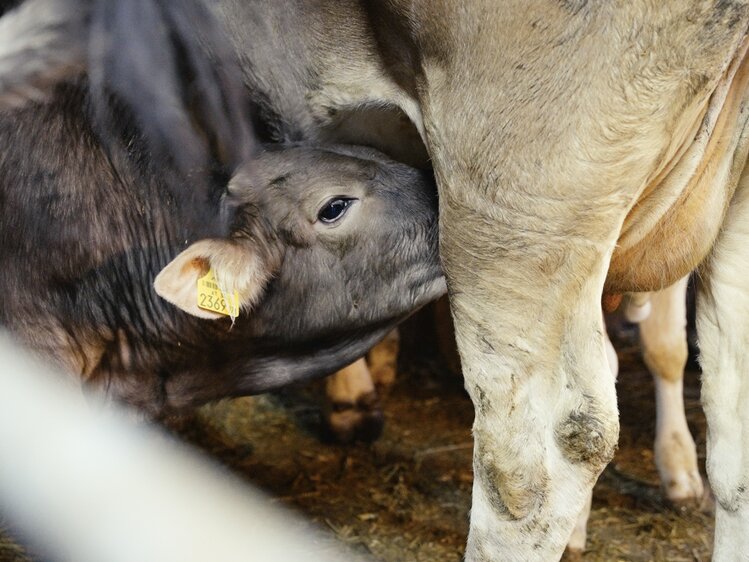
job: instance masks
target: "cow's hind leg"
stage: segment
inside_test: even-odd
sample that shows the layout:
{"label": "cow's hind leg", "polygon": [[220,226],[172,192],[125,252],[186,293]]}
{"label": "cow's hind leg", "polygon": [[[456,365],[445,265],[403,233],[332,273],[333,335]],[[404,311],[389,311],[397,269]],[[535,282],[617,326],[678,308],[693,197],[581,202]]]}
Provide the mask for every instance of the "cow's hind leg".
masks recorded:
{"label": "cow's hind leg", "polygon": [[716,520],[714,560],[719,561],[749,560],[749,183],[746,170],[728,212],[723,229],[710,257],[702,272],[697,305],[697,323],[703,372],[702,399],[708,425],[707,438],[707,472],[716,500]]}
{"label": "cow's hind leg", "polygon": [[567,545],[567,553],[573,557],[581,555],[585,549],[587,538],[587,527],[592,505],[592,489],[588,495],[587,501],[579,515]]}
{"label": "cow's hind leg", "polygon": [[326,394],[328,402],[326,409],[325,420],[332,437],[338,442],[347,443],[355,440],[372,441],[379,437],[383,428],[384,418],[372,378],[365,359],[361,358],[352,364],[329,376],[326,380]]}
{"label": "cow's hind leg", "polygon": [[681,501],[702,497],[703,486],[698,467],[695,443],[689,431],[684,411],[683,390],[683,376],[688,354],[686,327],[686,297],[687,277],[669,287],[650,295],[651,312],[640,324],[640,336],[645,362],[654,379],[656,398],[656,417],[655,460],[664,490],[670,500]]}

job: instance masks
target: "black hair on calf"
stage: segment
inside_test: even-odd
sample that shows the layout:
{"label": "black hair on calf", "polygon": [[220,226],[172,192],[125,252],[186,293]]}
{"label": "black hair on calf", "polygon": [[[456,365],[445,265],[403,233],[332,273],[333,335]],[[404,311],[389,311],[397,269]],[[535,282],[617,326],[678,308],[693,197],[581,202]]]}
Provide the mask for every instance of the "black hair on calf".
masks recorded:
{"label": "black hair on calf", "polygon": [[116,117],[112,113],[119,105],[112,102],[112,96],[125,106],[156,157],[176,173],[166,175],[172,191],[180,197],[189,232],[195,237],[226,235],[231,222],[233,206],[226,190],[228,180],[240,166],[253,158],[257,144],[250,125],[249,104],[235,57],[222,30],[209,11],[197,0],[94,0],[91,16],[91,32],[88,52],[90,86],[96,114],[104,130],[117,134]]}
{"label": "black hair on calf", "polygon": [[148,155],[147,164],[160,174],[174,197],[179,199],[178,207],[184,216],[186,238],[192,240],[202,237],[227,235],[235,207],[227,191],[228,178],[252,159],[258,145],[252,129],[249,101],[241,80],[236,57],[217,21],[199,0],[28,0],[0,17],[0,28],[10,31],[0,38],[0,108],[18,106],[29,100],[38,101],[52,94],[57,84],[87,72],[94,129],[105,148],[115,142],[144,149],[135,152]]}

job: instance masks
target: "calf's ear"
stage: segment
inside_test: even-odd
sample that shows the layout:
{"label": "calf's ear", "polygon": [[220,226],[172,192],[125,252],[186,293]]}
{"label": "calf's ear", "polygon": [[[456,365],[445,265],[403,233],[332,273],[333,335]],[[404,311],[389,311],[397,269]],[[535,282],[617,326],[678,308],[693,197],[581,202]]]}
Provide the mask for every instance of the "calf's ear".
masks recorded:
{"label": "calf's ear", "polygon": [[216,319],[226,315],[199,307],[198,281],[211,270],[223,295],[230,299],[237,293],[240,308],[251,308],[260,297],[271,273],[266,265],[253,249],[249,241],[206,239],[194,243],[172,260],[155,278],[154,287],[157,294],[186,312],[201,318]]}

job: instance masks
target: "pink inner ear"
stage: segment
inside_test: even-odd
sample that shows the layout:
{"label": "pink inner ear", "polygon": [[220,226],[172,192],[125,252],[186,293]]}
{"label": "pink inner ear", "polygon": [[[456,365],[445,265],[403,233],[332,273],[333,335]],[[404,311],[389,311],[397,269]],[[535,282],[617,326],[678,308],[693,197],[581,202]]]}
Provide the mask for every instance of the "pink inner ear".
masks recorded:
{"label": "pink inner ear", "polygon": [[186,275],[193,272],[193,271],[197,271],[199,277],[203,276],[209,271],[210,267],[209,261],[205,258],[200,257],[196,257],[191,259],[183,266],[181,271],[181,275]]}

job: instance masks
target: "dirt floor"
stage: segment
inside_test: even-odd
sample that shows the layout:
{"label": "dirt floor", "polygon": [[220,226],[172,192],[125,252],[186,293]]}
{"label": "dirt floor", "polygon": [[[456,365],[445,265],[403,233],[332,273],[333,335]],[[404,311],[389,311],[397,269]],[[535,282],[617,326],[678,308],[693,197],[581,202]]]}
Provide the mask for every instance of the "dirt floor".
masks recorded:
{"label": "dirt floor", "polygon": [[[320,442],[319,388],[292,389],[276,395],[225,402],[204,408],[182,433],[185,438],[288,506],[309,516],[340,539],[376,561],[460,561],[468,527],[467,523],[471,485],[471,437],[472,407],[460,381],[437,360],[422,356],[406,360],[399,380],[385,401],[386,426],[382,437],[373,444],[342,446]],[[704,506],[670,506],[661,495],[653,460],[654,412],[653,385],[639,357],[634,328],[615,329],[621,368],[618,385],[621,415],[620,449],[595,489],[585,561],[709,561],[713,519]],[[704,465],[705,422],[699,405],[698,374],[691,364],[685,387],[687,414]],[[5,536],[0,541],[0,561],[29,561],[22,549]]]}

